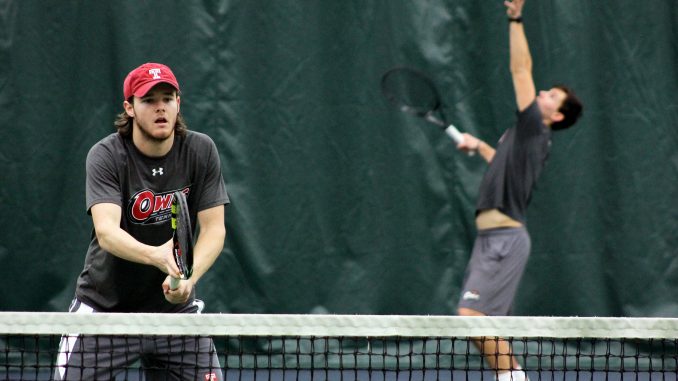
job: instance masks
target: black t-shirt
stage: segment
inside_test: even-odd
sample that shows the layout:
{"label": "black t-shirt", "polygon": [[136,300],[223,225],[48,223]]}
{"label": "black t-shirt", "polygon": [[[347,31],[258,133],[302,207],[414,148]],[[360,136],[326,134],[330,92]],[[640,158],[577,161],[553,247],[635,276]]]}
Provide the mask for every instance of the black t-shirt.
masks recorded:
{"label": "black t-shirt", "polygon": [[[115,133],[101,140],[90,149],[86,163],[86,203],[88,214],[93,205],[100,203],[114,203],[122,208],[120,227],[143,244],[158,246],[166,242],[172,237],[170,221],[172,194],[176,191],[183,191],[187,196],[191,223],[195,233],[198,212],[215,206],[228,204],[229,200],[221,171],[220,159],[215,144],[207,135],[189,130],[185,137],[176,136],[171,150],[163,157],[153,158],[143,155],[134,145],[131,139],[124,138]],[[76,292],[78,298],[98,311],[115,312],[178,312],[193,301],[194,294],[185,305],[174,305],[165,300],[161,286],[167,274],[152,266],[135,263],[110,254],[101,248],[93,230],[83,270],[78,278]]]}
{"label": "black t-shirt", "polygon": [[497,208],[503,213],[526,225],[526,210],[531,198],[532,191],[548,157],[551,144],[551,129],[543,123],[541,113],[535,101],[523,111],[518,113],[518,120],[516,126],[508,129],[500,139],[495,155],[482,180],[476,207],[477,213],[483,210]]}

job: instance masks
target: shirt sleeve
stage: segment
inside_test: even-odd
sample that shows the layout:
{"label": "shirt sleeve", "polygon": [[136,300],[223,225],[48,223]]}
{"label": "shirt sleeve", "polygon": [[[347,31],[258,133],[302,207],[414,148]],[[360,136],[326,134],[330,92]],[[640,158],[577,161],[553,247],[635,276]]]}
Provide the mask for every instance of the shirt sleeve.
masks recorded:
{"label": "shirt sleeve", "polygon": [[121,206],[122,202],[120,181],[119,176],[115,168],[115,162],[112,152],[100,143],[93,146],[88,153],[86,161],[86,207],[88,214],[93,205],[100,203],[112,203]]}
{"label": "shirt sleeve", "polygon": [[524,138],[530,136],[538,135],[542,133],[543,123],[540,111],[536,100],[522,112],[518,112],[517,131],[519,138]]}
{"label": "shirt sleeve", "polygon": [[219,205],[229,204],[230,203],[221,169],[221,161],[215,144],[209,137],[206,149],[207,153],[206,162],[206,166],[204,184],[198,207],[198,212]]}

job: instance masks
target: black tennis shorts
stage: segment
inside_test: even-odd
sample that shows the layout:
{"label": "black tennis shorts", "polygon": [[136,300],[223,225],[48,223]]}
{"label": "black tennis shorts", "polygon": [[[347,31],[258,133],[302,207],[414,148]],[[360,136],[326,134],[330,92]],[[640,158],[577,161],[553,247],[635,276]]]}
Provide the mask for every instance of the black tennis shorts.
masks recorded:
{"label": "black tennis shorts", "polygon": [[[123,336],[83,335],[74,333],[62,336],[58,356],[54,380],[111,380],[136,378],[140,372],[144,380],[198,380],[219,381],[224,380],[212,339],[208,337],[178,336]],[[69,311],[75,313],[95,313],[93,308],[75,299]],[[140,370],[135,366],[140,363]]]}

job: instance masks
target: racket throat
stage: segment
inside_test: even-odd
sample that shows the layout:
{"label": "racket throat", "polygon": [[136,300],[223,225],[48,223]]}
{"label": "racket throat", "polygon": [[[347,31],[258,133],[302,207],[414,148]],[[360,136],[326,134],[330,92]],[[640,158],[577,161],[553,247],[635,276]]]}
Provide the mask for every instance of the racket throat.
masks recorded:
{"label": "racket throat", "polygon": [[447,127],[446,123],[444,122],[440,119],[435,116],[432,111],[425,113],[423,117],[426,121],[435,124],[441,127]]}

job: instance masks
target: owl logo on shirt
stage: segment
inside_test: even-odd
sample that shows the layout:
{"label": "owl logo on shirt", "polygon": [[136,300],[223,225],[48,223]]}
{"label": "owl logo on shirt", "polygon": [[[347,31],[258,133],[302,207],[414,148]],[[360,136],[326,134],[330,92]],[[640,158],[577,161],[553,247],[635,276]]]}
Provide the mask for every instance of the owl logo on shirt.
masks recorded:
{"label": "owl logo on shirt", "polygon": [[[166,221],[171,218],[171,206],[173,199],[174,190],[157,194],[150,189],[144,189],[134,194],[130,199],[128,203],[128,217],[133,223],[142,224],[152,224]],[[181,190],[187,197],[190,190],[188,186]]]}

